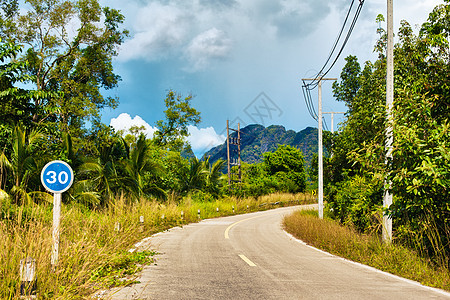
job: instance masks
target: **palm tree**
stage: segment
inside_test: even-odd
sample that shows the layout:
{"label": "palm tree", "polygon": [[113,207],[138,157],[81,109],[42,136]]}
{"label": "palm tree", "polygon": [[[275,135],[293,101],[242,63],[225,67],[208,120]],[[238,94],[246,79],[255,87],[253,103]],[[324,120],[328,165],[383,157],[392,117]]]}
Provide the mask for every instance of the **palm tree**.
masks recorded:
{"label": "palm tree", "polygon": [[77,182],[74,187],[74,190],[84,193],[86,200],[96,200],[100,194],[100,204],[113,203],[114,197],[120,193],[136,196],[139,194],[139,187],[137,183],[134,179],[127,175],[123,168],[123,160],[128,159],[128,147],[123,139],[118,139],[111,144],[100,149],[100,153],[99,157],[81,164],[79,174],[86,178]]}
{"label": "palm tree", "polygon": [[32,176],[38,177],[39,175],[37,154],[36,153],[38,142],[43,138],[43,134],[36,130],[33,130],[27,135],[21,126],[16,126],[13,131],[12,150],[10,161],[3,151],[0,157],[0,172],[2,177],[6,176],[6,172],[10,170],[13,177],[13,185],[10,190],[10,194],[15,196],[16,202],[22,199],[28,203],[31,201],[32,196],[38,195],[48,200],[50,195],[36,191],[28,192],[28,182]]}
{"label": "palm tree", "polygon": [[130,150],[130,154],[129,158],[126,162],[125,170],[130,177],[136,181],[139,189],[139,197],[145,194],[154,196],[158,198],[166,198],[166,192],[154,184],[153,184],[148,180],[144,180],[144,177],[148,178],[150,176],[159,176],[162,172],[163,169],[161,165],[156,162],[149,159],[149,145],[147,140],[144,134],[140,134],[133,149]]}
{"label": "palm tree", "polygon": [[79,150],[73,146],[72,137],[70,133],[64,132],[62,134],[62,151],[61,156],[63,156],[67,158],[70,163],[71,166],[76,172],[78,169],[83,163],[82,157]]}
{"label": "palm tree", "polygon": [[225,163],[225,160],[220,160],[222,159],[217,160],[214,164],[211,165],[209,161],[209,156],[204,162],[204,167],[207,171],[206,178],[206,188],[205,186],[206,191],[215,197],[219,196],[219,189],[220,185],[224,178],[224,174],[222,172],[223,167]]}
{"label": "palm tree", "polygon": [[193,191],[200,190],[204,187],[205,183],[205,179],[207,172],[204,167],[203,162],[199,161],[197,157],[194,157],[190,159],[188,168],[181,171],[179,181],[180,179],[180,193],[188,193]]}
{"label": "palm tree", "polygon": [[102,203],[102,198],[100,192],[96,191],[96,187],[97,182],[89,179],[80,180],[76,181],[72,188],[70,190],[70,196],[78,202],[83,203],[90,206],[95,207]]}

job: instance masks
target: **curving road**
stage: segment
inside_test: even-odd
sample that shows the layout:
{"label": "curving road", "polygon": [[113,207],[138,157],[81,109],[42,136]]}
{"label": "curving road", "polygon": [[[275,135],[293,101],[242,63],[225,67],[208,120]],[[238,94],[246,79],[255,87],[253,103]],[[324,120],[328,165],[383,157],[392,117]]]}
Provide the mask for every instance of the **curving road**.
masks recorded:
{"label": "curving road", "polygon": [[424,287],[417,283],[390,275],[371,268],[350,262],[315,249],[291,237],[282,230],[281,221],[283,216],[303,207],[290,207],[242,215],[206,220],[152,236],[139,245],[140,250],[149,248],[158,251],[157,264],[145,267],[139,279],[141,283],[112,292],[102,297],[108,299],[282,299],[450,299],[450,294],[440,290]]}

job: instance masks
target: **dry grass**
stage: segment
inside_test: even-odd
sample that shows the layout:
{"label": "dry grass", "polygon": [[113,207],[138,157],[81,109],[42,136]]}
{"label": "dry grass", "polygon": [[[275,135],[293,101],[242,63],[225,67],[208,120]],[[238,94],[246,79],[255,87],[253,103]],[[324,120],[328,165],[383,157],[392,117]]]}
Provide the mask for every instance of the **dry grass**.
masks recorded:
{"label": "dry grass", "polygon": [[[128,249],[143,238],[157,232],[179,225],[198,221],[198,209],[202,219],[228,215],[235,214],[267,209],[286,205],[310,203],[313,199],[301,194],[297,195],[276,194],[271,197],[252,199],[225,198],[214,202],[198,203],[189,198],[178,204],[172,201],[163,204],[155,201],[142,200],[138,203],[130,204],[123,198],[116,199],[115,205],[106,210],[92,211],[76,205],[62,206],[62,214],[58,265],[53,271],[50,260],[52,241],[52,205],[35,205],[31,207],[18,207],[4,202],[0,204],[0,287],[0,299],[18,299],[20,288],[19,263],[22,258],[30,257],[36,260],[37,288],[38,299],[85,299],[96,290],[129,283],[134,280],[133,273],[139,270],[135,263],[151,263],[151,253],[129,253]],[[120,232],[114,231],[116,222],[120,223]],[[144,222],[140,224],[140,216],[144,216]],[[127,277],[128,281],[124,281],[122,277]],[[183,210],[183,219],[180,217]]]}
{"label": "dry grass", "polygon": [[317,216],[317,212],[299,211],[285,218],[284,223],[285,229],[294,236],[313,246],[333,254],[358,262],[362,263],[399,276],[420,282],[422,284],[447,290],[450,290],[450,273],[448,269],[434,267],[430,262],[416,254],[416,252],[399,245],[386,245],[376,236],[363,235],[359,234],[351,228],[342,226],[334,221],[329,219],[320,220]]}

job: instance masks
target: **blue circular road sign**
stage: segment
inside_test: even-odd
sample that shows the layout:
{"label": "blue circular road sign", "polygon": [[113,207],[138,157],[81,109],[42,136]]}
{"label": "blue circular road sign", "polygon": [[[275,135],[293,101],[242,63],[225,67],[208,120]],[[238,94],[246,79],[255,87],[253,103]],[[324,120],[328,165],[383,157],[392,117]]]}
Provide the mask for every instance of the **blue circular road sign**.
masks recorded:
{"label": "blue circular road sign", "polygon": [[56,193],[62,193],[68,190],[72,184],[74,179],[73,172],[72,168],[64,161],[55,160],[50,162],[45,165],[41,172],[41,181],[44,186],[49,192]]}

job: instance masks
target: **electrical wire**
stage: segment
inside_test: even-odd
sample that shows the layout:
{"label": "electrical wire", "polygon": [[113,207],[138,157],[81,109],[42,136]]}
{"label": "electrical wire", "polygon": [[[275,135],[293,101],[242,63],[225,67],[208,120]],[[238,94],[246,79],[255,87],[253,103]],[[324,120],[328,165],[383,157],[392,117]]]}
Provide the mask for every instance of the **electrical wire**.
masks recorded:
{"label": "electrical wire", "polygon": [[[345,29],[353,7],[355,0],[352,0],[349,9],[347,13],[342,27],[326,61],[318,73],[311,82],[307,83],[303,80],[302,90],[307,108],[312,118],[317,121],[318,117],[314,105],[314,101],[312,100],[311,91],[317,87],[319,83],[330,71],[334,66],[342,53],[353,31],[360,14],[365,0],[359,0],[359,4],[354,15],[344,40],[336,56],[329,67],[327,67],[328,64],[332,59],[334,52],[335,52],[343,33]],[[327,70],[324,72],[322,71]]]}
{"label": "electrical wire", "polygon": [[339,57],[342,53],[353,31],[360,14],[362,7],[362,5],[359,5],[355,14],[355,18],[353,20],[349,30],[342,46],[338,54],[332,64],[328,69],[321,77],[322,78],[328,74],[329,72],[333,67],[337,61]]}
{"label": "electrical wire", "polygon": [[323,127],[324,127],[326,131],[330,131],[328,127],[327,123],[325,119],[323,119]]}
{"label": "electrical wire", "polygon": [[325,74],[321,75],[326,67],[328,63],[331,59],[334,52],[335,51],[344,30],[348,21],[348,19],[352,10],[354,3],[355,0],[352,0],[344,21],[343,25],[340,30],[338,35],[326,61],[319,72],[318,73],[315,77],[315,81],[314,81],[310,84],[315,86],[312,88],[315,88],[318,84],[318,77],[322,78],[326,75]]}
{"label": "electrical wire", "polygon": [[310,91],[308,88],[308,86],[304,80],[303,83],[302,89],[305,99],[307,108],[311,116],[317,121],[318,117],[318,116],[315,110],[310,92]]}

